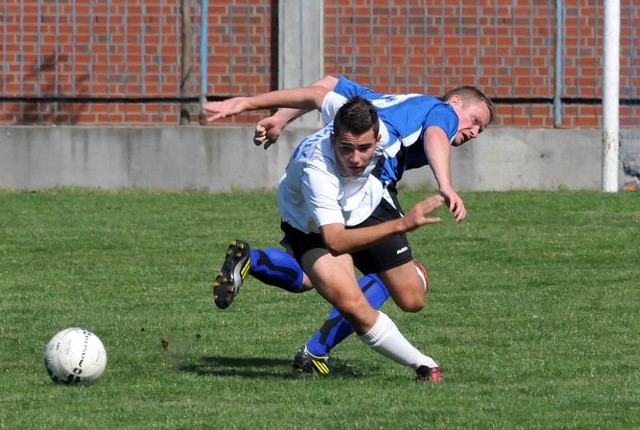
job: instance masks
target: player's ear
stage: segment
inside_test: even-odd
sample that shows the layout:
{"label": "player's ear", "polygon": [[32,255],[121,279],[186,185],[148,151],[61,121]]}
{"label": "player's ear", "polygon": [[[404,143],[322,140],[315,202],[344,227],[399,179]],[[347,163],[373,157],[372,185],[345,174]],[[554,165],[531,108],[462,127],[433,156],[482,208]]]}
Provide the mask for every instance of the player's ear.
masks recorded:
{"label": "player's ear", "polygon": [[334,133],[331,133],[330,136],[330,142],[333,144],[335,144],[335,137]]}
{"label": "player's ear", "polygon": [[462,100],[460,96],[456,94],[449,98],[448,103],[453,106],[459,106],[462,104]]}

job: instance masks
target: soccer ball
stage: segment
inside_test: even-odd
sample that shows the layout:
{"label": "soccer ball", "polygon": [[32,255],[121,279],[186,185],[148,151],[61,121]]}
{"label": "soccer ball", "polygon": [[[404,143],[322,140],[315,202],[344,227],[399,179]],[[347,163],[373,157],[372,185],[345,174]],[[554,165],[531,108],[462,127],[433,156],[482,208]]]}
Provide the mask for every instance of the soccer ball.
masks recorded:
{"label": "soccer ball", "polygon": [[90,385],[97,381],[106,369],[107,361],[106,351],[100,339],[93,333],[86,328],[72,327],[61,331],[51,338],[45,349],[44,356],[45,366],[49,375],[55,383]]}

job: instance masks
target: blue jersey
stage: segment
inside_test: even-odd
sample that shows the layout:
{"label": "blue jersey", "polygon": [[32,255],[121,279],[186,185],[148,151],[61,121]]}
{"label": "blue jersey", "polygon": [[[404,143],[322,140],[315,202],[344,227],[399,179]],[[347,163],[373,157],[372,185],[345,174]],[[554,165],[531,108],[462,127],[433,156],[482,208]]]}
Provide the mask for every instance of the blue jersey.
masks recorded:
{"label": "blue jersey", "polygon": [[[380,178],[383,183],[394,186],[401,178],[405,170],[420,167],[428,164],[424,148],[423,136],[426,129],[431,126],[441,127],[451,142],[455,136],[458,128],[459,119],[452,106],[433,96],[418,94],[393,95],[378,93],[369,88],[360,85],[341,76],[333,90],[334,94],[330,93],[323,104],[323,114],[330,116],[324,120],[332,119],[331,114],[335,114],[340,105],[353,96],[360,96],[371,101],[377,109],[381,123],[380,131],[381,135],[381,146],[384,152],[385,159]],[[325,107],[329,102],[334,104],[333,109]]]}

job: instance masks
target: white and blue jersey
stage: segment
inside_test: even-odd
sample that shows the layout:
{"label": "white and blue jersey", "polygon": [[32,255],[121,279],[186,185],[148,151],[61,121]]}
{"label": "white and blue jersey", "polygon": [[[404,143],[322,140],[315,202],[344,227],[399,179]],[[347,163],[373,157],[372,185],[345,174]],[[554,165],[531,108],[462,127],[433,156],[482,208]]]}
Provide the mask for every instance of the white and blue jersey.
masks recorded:
{"label": "white and blue jersey", "polygon": [[[342,77],[333,91],[328,93],[323,101],[322,114],[327,127],[304,139],[295,150],[279,183],[279,206],[282,220],[298,230],[307,233],[318,233],[321,226],[334,223],[341,223],[347,226],[355,226],[366,220],[378,206],[383,198],[395,207],[387,187],[396,185],[406,169],[419,167],[427,164],[423,141],[424,131],[431,126],[437,126],[443,129],[451,141],[457,132],[458,116],[450,105],[434,97],[420,94],[388,95],[378,93]],[[364,173],[358,177],[352,177],[341,174],[330,139],[333,119],[339,108],[353,96],[360,96],[371,101],[379,113],[381,138],[376,155]]]}
{"label": "white and blue jersey", "polygon": [[350,98],[354,96],[360,96],[371,101],[377,109],[380,120],[381,145],[384,149],[385,161],[380,178],[385,185],[395,186],[402,176],[406,169],[417,168],[428,164],[424,148],[423,136],[426,129],[431,126],[437,126],[445,132],[451,143],[457,132],[459,119],[452,106],[433,96],[417,94],[391,95],[378,93],[369,88],[360,85],[341,76],[333,91],[327,94],[323,101],[322,112],[324,121],[328,123],[332,121],[338,109]]}
{"label": "white and blue jersey", "polygon": [[388,192],[378,178],[380,175],[374,172],[380,169],[384,157],[379,146],[375,155],[361,176],[342,175],[330,137],[333,130],[332,123],[321,130],[307,137],[299,144],[289,161],[284,175],[280,180],[278,197],[281,219],[293,227],[305,233],[319,233],[319,227],[328,224],[339,223],[348,226],[355,226],[366,220],[380,203],[382,198],[390,199]]}

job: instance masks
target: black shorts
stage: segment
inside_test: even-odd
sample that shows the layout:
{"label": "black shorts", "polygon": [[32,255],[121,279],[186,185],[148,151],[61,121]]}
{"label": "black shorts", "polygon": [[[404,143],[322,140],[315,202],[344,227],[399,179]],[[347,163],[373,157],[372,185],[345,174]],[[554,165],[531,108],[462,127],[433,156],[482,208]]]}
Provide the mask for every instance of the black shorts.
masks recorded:
{"label": "black shorts", "polygon": [[[397,234],[388,239],[357,252],[351,254],[356,268],[363,273],[377,273],[406,263],[413,260],[413,258],[406,234]],[[282,244],[291,250],[296,260],[300,262],[303,255],[312,249],[320,248],[327,249],[320,234],[316,233],[308,234],[296,229],[287,223],[282,221],[281,228],[285,234]],[[369,217],[361,224],[346,228],[351,229],[375,225],[402,217],[401,210],[394,207],[383,199],[380,204]],[[392,195],[397,207],[400,208],[396,198]]]}

